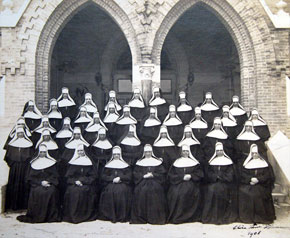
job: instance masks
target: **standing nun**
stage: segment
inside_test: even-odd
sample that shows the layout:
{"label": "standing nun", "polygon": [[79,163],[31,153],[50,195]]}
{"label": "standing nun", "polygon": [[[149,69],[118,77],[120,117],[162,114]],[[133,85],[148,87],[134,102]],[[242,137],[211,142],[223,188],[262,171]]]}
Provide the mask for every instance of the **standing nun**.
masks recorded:
{"label": "standing nun", "polygon": [[225,131],[228,135],[229,137],[232,141],[237,137],[239,130],[239,128],[235,118],[232,115],[230,111],[229,106],[225,105],[222,107],[222,111],[223,111],[221,119],[223,127]]}
{"label": "standing nun", "polygon": [[201,111],[200,107],[195,107],[195,117],[191,120],[189,125],[191,126],[193,132],[196,137],[200,142],[202,144],[206,135],[208,131],[208,124],[202,117]]}
{"label": "standing nun", "polygon": [[237,218],[236,189],[235,181],[236,179],[236,175],[233,163],[230,157],[226,155],[223,149],[223,144],[219,142],[215,146],[215,150],[214,154],[207,164],[209,165],[205,168],[208,182],[205,193],[204,206],[201,219],[203,223],[220,224],[226,224],[230,223],[235,222]]}
{"label": "standing nun", "polygon": [[129,221],[130,213],[131,209],[132,195],[132,172],[131,168],[127,162],[122,158],[122,152],[120,146],[115,146],[113,149],[112,157],[106,164],[104,168],[101,176],[101,180],[103,187],[100,197],[99,206],[99,219],[105,220],[109,220],[114,223],[119,222],[125,222]]}
{"label": "standing nun", "polygon": [[116,98],[116,92],[113,90],[112,89],[109,93],[109,97],[108,102],[104,109],[106,111],[108,111],[109,107],[109,104],[112,103],[114,104],[117,112],[120,112],[122,109],[121,105],[119,103]]}
{"label": "standing nun", "polygon": [[36,107],[35,103],[31,100],[29,100],[25,105],[24,110],[22,116],[25,118],[25,122],[31,131],[32,131],[37,127],[38,127],[41,122],[42,115],[38,108]]}
{"label": "standing nun", "polygon": [[136,127],[133,123],[132,125],[130,125],[127,132],[126,131],[126,135],[121,138],[120,142],[120,146],[123,152],[124,157],[126,162],[130,165],[132,166],[136,164],[137,159],[141,157],[142,155],[142,149],[141,142],[138,137],[136,131]]}
{"label": "standing nun", "polygon": [[84,132],[85,129],[89,123],[93,120],[91,116],[88,113],[86,107],[82,106],[81,106],[79,110],[79,112],[74,122],[74,126],[80,127],[82,132]]}
{"label": "standing nun", "polygon": [[101,172],[105,164],[107,163],[111,156],[114,143],[107,137],[105,128],[100,128],[98,132],[98,136],[94,143],[91,145],[90,149],[90,153],[92,156],[92,158],[97,167],[99,173]]}
{"label": "standing nun", "polygon": [[261,223],[268,224],[272,223],[276,219],[272,196],[272,190],[274,186],[275,177],[271,166],[258,152],[258,146],[255,144],[253,144],[250,149],[250,153],[244,162],[241,168],[240,174],[239,199],[239,212],[240,220],[245,223]]}
{"label": "standing nun", "polygon": [[157,108],[155,107],[150,107],[150,112],[149,117],[145,119],[141,126],[140,133],[139,137],[140,137],[142,142],[145,143],[149,144],[153,144],[159,133],[160,128],[161,124],[162,124],[157,115]]}
{"label": "standing nun", "polygon": [[214,118],[219,116],[220,114],[220,109],[216,102],[213,99],[212,94],[211,92],[207,92],[205,96],[205,100],[204,101],[200,107],[202,111],[203,117],[207,123],[209,124],[209,128],[213,123]]}
{"label": "standing nun", "polygon": [[74,223],[78,223],[82,222],[95,220],[97,216],[97,188],[96,183],[97,177],[97,173],[90,158],[86,155],[83,144],[79,144],[76,149],[73,156],[68,163],[67,171],[65,175],[66,183],[66,190],[64,195],[63,214],[63,221]]}
{"label": "standing nun", "polygon": [[200,182],[204,176],[203,170],[200,164],[196,158],[194,158],[190,151],[189,145],[183,145],[180,158],[176,159],[170,169],[168,174],[170,185],[167,195],[168,205],[169,209],[169,213],[168,222],[176,224],[200,221],[200,218],[202,210],[202,196],[200,186]]}
{"label": "standing nun", "polygon": [[270,132],[268,126],[266,122],[259,114],[257,109],[253,109],[251,112],[251,114],[249,120],[252,121],[254,127],[257,134],[260,136],[261,140],[266,141],[271,137]]}
{"label": "standing nun", "polygon": [[175,144],[168,134],[167,127],[164,125],[162,125],[158,136],[154,142],[153,146],[154,150],[154,153],[159,157],[163,159],[163,163],[164,167],[168,170],[176,158],[177,156],[176,148]]}
{"label": "standing nun", "polygon": [[166,101],[162,96],[160,88],[157,87],[153,89],[153,94],[150,100],[149,101],[149,106],[154,107],[158,108],[157,109],[158,114],[158,118],[163,122],[168,112],[168,105]]}
{"label": "standing nun", "polygon": [[39,147],[39,151],[37,156],[30,162],[30,167],[27,180],[30,185],[30,193],[28,203],[28,209],[26,215],[17,216],[17,220],[23,222],[32,223],[55,222],[60,221],[60,208],[58,187],[58,174],[56,166],[56,160],[49,155],[47,149],[45,145],[41,144]]}
{"label": "standing nun", "polygon": [[9,174],[5,200],[6,202],[5,209],[19,210],[27,208],[28,189],[25,182],[28,166],[34,152],[33,148],[33,144],[30,140],[26,135],[22,127],[17,127],[14,136],[8,144],[6,153],[4,159],[10,169]]}
{"label": "standing nun", "polygon": [[171,137],[175,144],[176,144],[181,140],[183,133],[183,124],[181,120],[178,116],[176,112],[176,108],[174,105],[170,105],[169,108],[169,112],[164,121],[163,120],[163,125],[167,126],[168,132],[170,137]]}
{"label": "standing nun", "polygon": [[132,116],[138,121],[139,125],[141,121],[145,115],[146,111],[146,108],[144,100],[141,94],[141,92],[139,88],[135,88],[133,94],[132,98],[129,102],[128,105],[131,109],[131,112]]}
{"label": "standing nun", "polygon": [[37,143],[35,148],[38,149],[38,146],[39,148],[40,144],[44,144],[47,148],[49,155],[56,159],[57,160],[59,160],[59,149],[57,144],[51,137],[50,131],[46,129],[42,131],[41,137]]}
{"label": "standing nun", "polygon": [[58,145],[60,152],[63,152],[65,145],[70,139],[72,137],[73,131],[72,127],[71,126],[71,119],[68,117],[66,117],[65,119],[64,117],[62,129],[56,134],[55,140]]}
{"label": "standing nun", "polygon": [[112,140],[117,141],[114,139],[118,136],[113,133],[115,133],[115,129],[116,125],[115,124],[117,120],[118,120],[120,116],[118,112],[117,111],[115,104],[113,102],[109,102],[107,106],[107,110],[106,115],[103,120],[106,125],[106,126],[108,129],[108,135]]}
{"label": "standing nun", "polygon": [[92,98],[92,94],[90,93],[86,93],[85,96],[85,100],[83,104],[81,106],[85,107],[87,111],[90,116],[93,116],[94,113],[98,112],[98,110],[97,106],[94,102]]}
{"label": "standing nun", "polygon": [[93,120],[88,124],[85,130],[84,137],[91,145],[97,138],[98,136],[98,132],[101,128],[105,128],[103,129],[107,130],[107,128],[101,119],[99,113],[97,112],[95,112],[93,116]]}
{"label": "standing nun", "polygon": [[192,106],[189,103],[186,98],[186,93],[183,91],[182,90],[179,94],[179,104],[177,108],[177,112],[179,117],[182,121],[184,125],[188,125],[192,118],[194,113],[193,110]]}
{"label": "standing nun", "polygon": [[61,129],[62,115],[58,108],[58,104],[56,98],[55,100],[54,98],[50,100],[50,107],[47,113],[49,120],[49,121],[53,128],[55,128],[58,132]]}
{"label": "standing nun", "polygon": [[166,176],[166,171],[164,167],[163,168],[162,158],[157,158],[153,153],[151,145],[147,144],[144,147],[144,153],[141,159],[138,160],[133,171],[135,187],[134,189],[130,223],[135,224],[143,224],[147,223],[154,224],[165,224],[167,216],[167,204],[164,186],[165,186]]}
{"label": "standing nun", "polygon": [[248,119],[246,110],[243,107],[239,102],[239,97],[235,95],[235,96],[232,97],[232,103],[230,107],[230,113],[235,117],[236,121],[240,128],[244,125],[245,121]]}
{"label": "standing nun", "polygon": [[77,111],[76,105],[74,101],[69,94],[69,89],[65,87],[62,88],[62,92],[61,94],[57,100],[59,109],[62,114],[63,118],[68,117],[71,119],[75,118]]}

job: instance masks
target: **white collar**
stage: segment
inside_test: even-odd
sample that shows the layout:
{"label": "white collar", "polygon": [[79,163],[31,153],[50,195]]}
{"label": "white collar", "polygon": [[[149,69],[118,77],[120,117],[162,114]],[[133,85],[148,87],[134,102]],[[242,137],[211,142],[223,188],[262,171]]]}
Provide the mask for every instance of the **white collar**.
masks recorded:
{"label": "white collar", "polygon": [[149,118],[145,121],[144,126],[145,127],[151,127],[161,125],[161,121],[155,118]]}
{"label": "white collar", "polygon": [[190,146],[195,145],[199,145],[201,144],[192,138],[185,138],[178,143],[178,147],[182,147],[182,145],[185,145],[183,144]]}
{"label": "white collar", "polygon": [[98,124],[94,124],[89,127],[89,124],[85,130],[88,132],[98,132],[100,128],[102,128],[107,129],[105,128],[99,123]]}
{"label": "white collar", "polygon": [[43,157],[39,157],[35,158],[35,159],[31,161],[31,167],[36,170],[40,170],[48,168],[54,165],[55,163],[56,165],[56,160],[51,158]]}
{"label": "white collar", "polygon": [[252,132],[248,132],[244,131],[242,134],[238,135],[237,140],[243,140],[256,141],[260,139],[260,137],[256,134]]}
{"label": "white collar", "polygon": [[68,99],[63,99],[59,101],[58,102],[58,107],[68,107],[73,106],[76,104],[74,102]]}
{"label": "white collar", "polygon": [[210,158],[209,164],[211,165],[224,166],[233,164],[232,160],[229,158],[225,156],[220,156],[222,157],[215,157],[211,159]]}
{"label": "white collar", "polygon": [[200,110],[207,111],[214,111],[219,110],[219,106],[218,108],[217,106],[213,104],[206,103],[200,107],[202,109]]}
{"label": "white collar", "polygon": [[28,148],[33,146],[33,143],[29,140],[28,140],[25,138],[18,138],[14,140],[13,139],[10,141],[8,145],[19,148]]}
{"label": "white collar", "polygon": [[85,155],[85,156],[78,157],[74,157],[67,163],[74,165],[87,166],[91,166],[92,164],[91,160]]}
{"label": "white collar", "polygon": [[37,128],[36,127],[35,132],[42,134],[43,131],[45,130],[49,130],[51,134],[55,133],[57,131],[53,128],[47,127],[39,127],[41,128]]}
{"label": "white collar", "polygon": [[113,159],[114,160],[109,161],[105,166],[107,168],[123,169],[129,167],[129,166],[125,161]]}
{"label": "white collar", "polygon": [[84,146],[88,147],[88,143],[85,142],[80,139],[76,140],[77,139],[74,139],[70,141],[65,144],[65,147],[69,149],[76,149],[79,144],[83,144]]}
{"label": "white collar", "polygon": [[87,116],[81,116],[83,117],[78,117],[80,118],[76,119],[74,123],[84,123],[91,122],[92,119],[85,117]]}
{"label": "white collar", "polygon": [[182,121],[175,117],[174,118],[170,118],[166,120],[166,118],[163,123],[163,124],[167,126],[172,126],[181,125],[182,123]]}
{"label": "white collar", "polygon": [[160,138],[159,140],[154,142],[153,146],[158,147],[164,147],[171,146],[175,146],[175,144],[167,138]]}
{"label": "white collar", "polygon": [[240,116],[246,114],[246,113],[247,112],[242,109],[238,107],[233,107],[230,109],[230,113],[234,116]]}
{"label": "white collar", "polygon": [[185,104],[181,104],[181,105],[177,107],[177,111],[179,112],[183,112],[192,111],[192,107],[189,105]]}
{"label": "white collar", "polygon": [[162,161],[156,158],[151,157],[149,158],[143,158],[137,161],[136,164],[136,165],[144,167],[151,166],[158,166],[162,164]]}
{"label": "white collar", "polygon": [[63,129],[61,130],[57,133],[56,138],[71,138],[73,133],[73,132],[68,129]]}
{"label": "white collar", "polygon": [[104,123],[113,123],[117,121],[119,117],[120,116],[114,113],[110,113],[104,118],[103,122],[104,120]]}
{"label": "white collar", "polygon": [[251,120],[253,124],[253,126],[264,126],[267,124],[262,121],[258,119],[253,119]]}
{"label": "white collar", "polygon": [[121,144],[126,145],[135,146],[139,146],[141,144],[140,140],[134,137],[128,137],[126,136],[121,142]]}
{"label": "white collar", "polygon": [[268,167],[268,166],[267,162],[263,159],[259,158],[260,159],[255,159],[251,158],[245,165],[244,163],[244,167],[247,169],[253,169],[264,168]]}
{"label": "white collar", "polygon": [[163,98],[158,97],[158,98],[153,99],[150,103],[149,101],[149,105],[152,106],[156,106],[161,105],[166,103],[166,100]]}
{"label": "white collar", "polygon": [[142,100],[137,99],[133,99],[127,104],[132,108],[145,108],[144,102],[140,101]]}
{"label": "white collar", "polygon": [[28,111],[26,112],[25,112],[23,116],[24,118],[35,119],[41,119],[41,116],[36,113],[32,111]]}
{"label": "white collar", "polygon": [[191,167],[198,165],[200,163],[195,159],[182,157],[177,159],[176,159],[174,163],[173,162],[173,166],[178,168]]}
{"label": "white collar", "polygon": [[237,126],[237,123],[234,121],[228,118],[224,117],[222,118],[221,119],[223,126],[228,127],[233,127]]}
{"label": "white collar", "polygon": [[94,113],[98,111],[98,109],[97,108],[90,104],[83,104],[82,106],[86,108],[87,110],[87,112],[92,113]]}
{"label": "white collar", "polygon": [[123,125],[137,124],[137,123],[136,119],[129,117],[122,117],[124,118],[120,118],[116,123],[116,124]]}
{"label": "white collar", "polygon": [[47,141],[43,141],[41,138],[39,142],[38,142],[36,147],[37,147],[41,144],[47,145],[46,146],[48,151],[49,150],[57,150],[58,148],[57,144],[53,141],[51,140]]}
{"label": "white collar", "polygon": [[228,137],[227,133],[226,135],[222,130],[215,130],[215,129],[211,131],[209,132],[208,132],[206,136],[209,137],[220,139],[227,139]]}
{"label": "white collar", "polygon": [[52,111],[48,114],[48,118],[55,119],[62,119],[62,114],[60,112],[56,111]]}
{"label": "white collar", "polygon": [[104,150],[108,149],[111,149],[113,147],[111,143],[110,143],[108,139],[104,139],[106,140],[99,140],[95,142],[92,146],[97,147],[95,148],[106,149]]}
{"label": "white collar", "polygon": [[194,129],[207,129],[208,127],[207,123],[201,120],[197,120],[197,119],[193,121],[190,123],[191,128]]}

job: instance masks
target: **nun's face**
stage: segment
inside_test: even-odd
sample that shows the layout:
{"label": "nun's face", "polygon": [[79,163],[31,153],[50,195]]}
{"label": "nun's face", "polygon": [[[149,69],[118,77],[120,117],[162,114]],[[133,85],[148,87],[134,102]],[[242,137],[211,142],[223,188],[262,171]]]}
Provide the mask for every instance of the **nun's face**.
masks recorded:
{"label": "nun's face", "polygon": [[223,117],[228,118],[229,116],[229,112],[225,111],[224,113],[223,111]]}
{"label": "nun's face", "polygon": [[195,113],[195,118],[197,119],[201,119],[201,113]]}
{"label": "nun's face", "polygon": [[185,138],[190,138],[191,136],[191,132],[185,132]]}
{"label": "nun's face", "polygon": [[115,160],[120,159],[120,154],[119,153],[115,153],[114,155],[113,153],[113,159],[117,159]]}
{"label": "nun's face", "polygon": [[152,152],[150,151],[145,151],[144,154],[146,158],[150,158],[152,154]]}
{"label": "nun's face", "polygon": [[167,138],[167,133],[166,132],[162,132],[160,136],[162,137],[160,138]]}
{"label": "nun's face", "polygon": [[85,117],[86,116],[86,112],[84,111],[80,111],[80,117]]}
{"label": "nun's face", "polygon": [[258,115],[256,114],[252,114],[252,118],[255,120],[259,119],[258,118]]}
{"label": "nun's face", "polygon": [[68,99],[68,94],[67,93],[63,93],[63,95],[62,93],[63,99]]}
{"label": "nun's face", "polygon": [[23,138],[24,137],[24,133],[22,132],[17,132],[17,137],[19,138]]}
{"label": "nun's face", "polygon": [[125,111],[124,113],[124,117],[129,117],[130,114],[129,111]]}
{"label": "nun's face", "polygon": [[97,117],[98,118],[94,118],[94,122],[97,123],[101,122],[99,121],[101,120]]}
{"label": "nun's face", "polygon": [[111,97],[110,96],[109,101],[114,102],[115,101],[115,97]]}
{"label": "nun's face", "polygon": [[82,149],[78,149],[77,152],[79,156],[85,156],[85,151]]}
{"label": "nun's face", "polygon": [[140,99],[140,94],[139,93],[135,93],[133,98],[136,99]]}
{"label": "nun's face", "polygon": [[134,132],[130,131],[128,133],[128,137],[131,137],[129,138],[134,137]]}
{"label": "nun's face", "polygon": [[233,102],[233,106],[236,107],[238,107],[239,103],[237,102]]}
{"label": "nun's face", "polygon": [[189,151],[187,150],[182,150],[182,155],[183,157],[188,158],[189,156]]}
{"label": "nun's face", "polygon": [[91,103],[91,98],[86,98],[86,103],[88,103],[86,104]]}
{"label": "nun's face", "polygon": [[256,152],[252,152],[252,155],[253,159],[258,159],[259,157],[258,158],[258,153]]}
{"label": "nun's face", "polygon": [[34,106],[33,105],[29,105],[31,106],[28,106],[28,111],[33,111],[34,110]]}
{"label": "nun's face", "polygon": [[106,134],[99,134],[99,138],[100,140],[104,140],[106,138]]}
{"label": "nun's face", "polygon": [[115,111],[114,108],[109,108],[109,112],[112,113],[116,112]]}
{"label": "nun's face", "polygon": [[207,98],[206,101],[206,103],[210,104],[212,101],[212,99],[211,98]]}
{"label": "nun's face", "polygon": [[171,111],[170,113],[170,117],[173,118],[176,116],[176,112],[175,111]]}
{"label": "nun's face", "polygon": [[49,122],[48,121],[44,121],[43,123],[43,127],[48,127],[49,126]]}
{"label": "nun's face", "polygon": [[217,157],[218,156],[223,156],[224,151],[222,150],[216,150]]}
{"label": "nun's face", "polygon": [[44,141],[49,141],[50,140],[50,136],[48,135],[44,135],[43,138]]}
{"label": "nun's face", "polygon": [[160,97],[160,92],[158,91],[159,92],[154,92],[154,96],[157,98],[158,97]]}
{"label": "nun's face", "polygon": [[74,133],[74,139],[75,139],[77,140],[81,138],[81,134],[79,133]]}
{"label": "nun's face", "polygon": [[150,118],[155,118],[155,113],[150,113]]}
{"label": "nun's face", "polygon": [[219,130],[221,129],[221,124],[219,123],[214,123],[214,129]]}
{"label": "nun's face", "polygon": [[245,126],[245,131],[247,132],[251,132],[252,127],[248,125]]}
{"label": "nun's face", "polygon": [[42,158],[46,156],[46,151],[40,151],[39,153],[39,157],[43,157]]}
{"label": "nun's face", "polygon": [[57,109],[57,105],[52,105],[51,107],[53,111],[56,111]]}
{"label": "nun's face", "polygon": [[69,129],[69,124],[64,124],[63,128],[64,126],[64,129]]}
{"label": "nun's face", "polygon": [[180,100],[181,104],[185,104],[186,103],[186,99],[185,98],[181,98]]}

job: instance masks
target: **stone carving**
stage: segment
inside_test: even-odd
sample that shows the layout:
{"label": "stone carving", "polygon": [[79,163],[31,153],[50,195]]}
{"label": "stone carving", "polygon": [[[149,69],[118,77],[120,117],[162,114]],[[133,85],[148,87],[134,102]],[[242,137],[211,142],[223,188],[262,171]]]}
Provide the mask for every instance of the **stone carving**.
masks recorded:
{"label": "stone carving", "polygon": [[143,65],[139,66],[139,71],[141,76],[141,80],[152,80],[153,75],[155,71],[155,69],[154,65],[149,64],[147,65]]}

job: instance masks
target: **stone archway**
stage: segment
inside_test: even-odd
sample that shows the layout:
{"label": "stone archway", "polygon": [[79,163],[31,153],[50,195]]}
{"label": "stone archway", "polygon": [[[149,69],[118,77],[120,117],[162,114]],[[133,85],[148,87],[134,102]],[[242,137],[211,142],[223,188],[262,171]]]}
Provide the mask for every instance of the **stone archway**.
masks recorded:
{"label": "stone archway", "polygon": [[128,42],[132,55],[132,62],[135,64],[140,61],[141,57],[139,52],[139,48],[136,41],[135,32],[131,23],[127,15],[114,1],[106,0],[65,0],[55,9],[47,21],[41,32],[37,46],[36,57],[35,87],[36,101],[39,108],[43,111],[47,110],[48,101],[50,97],[49,93],[50,83],[50,64],[52,52],[56,41],[61,31],[68,21],[79,11],[84,8],[87,4],[94,3],[108,14],[117,24],[123,32]]}

